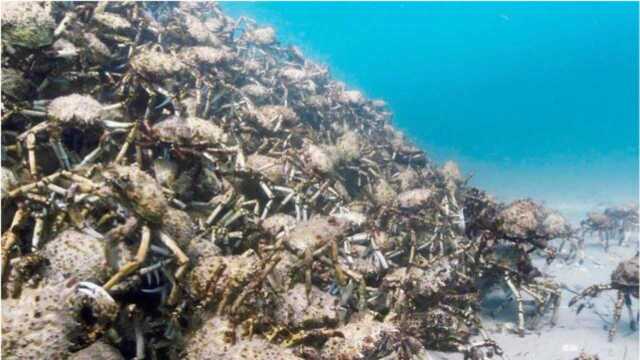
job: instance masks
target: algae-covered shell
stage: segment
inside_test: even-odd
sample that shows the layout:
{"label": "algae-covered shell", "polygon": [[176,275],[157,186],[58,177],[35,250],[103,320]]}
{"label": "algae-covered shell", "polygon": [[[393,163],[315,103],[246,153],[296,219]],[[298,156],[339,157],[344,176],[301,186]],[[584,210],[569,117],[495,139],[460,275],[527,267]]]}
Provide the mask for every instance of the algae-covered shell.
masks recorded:
{"label": "algae-covered shell", "polygon": [[2,358],[7,359],[49,359],[66,357],[70,353],[69,349],[73,344],[67,336],[69,327],[73,325],[72,315],[63,312],[61,291],[65,289],[59,285],[35,289],[26,288],[19,299],[2,299]]}
{"label": "algae-covered shell", "polygon": [[382,346],[392,344],[386,344],[393,334],[399,333],[399,330],[391,324],[377,321],[370,316],[361,316],[361,319],[353,319],[347,324],[336,329],[344,336],[340,337],[330,337],[321,349],[321,359],[338,359],[361,360],[367,359],[375,353]]}
{"label": "algae-covered shell", "polygon": [[197,43],[205,45],[220,46],[222,42],[217,36],[215,31],[219,29],[219,24],[212,21],[206,21],[204,22],[197,17],[189,14],[184,14],[182,19],[183,27],[186,31],[186,35]]}
{"label": "algae-covered shell", "polygon": [[445,163],[440,170],[443,175],[445,179],[449,179],[457,181],[461,181],[462,177],[460,170],[457,164],[453,161],[447,161]]}
{"label": "algae-covered shell", "polygon": [[567,234],[569,225],[566,219],[561,215],[557,213],[553,212],[546,216],[542,224],[544,233],[551,237],[557,237],[562,236]]}
{"label": "algae-covered shell", "polygon": [[15,99],[21,99],[25,97],[30,90],[30,86],[28,81],[24,78],[24,74],[20,71],[12,68],[2,68],[2,96],[8,96]]}
{"label": "algae-covered shell", "polygon": [[101,63],[113,57],[111,51],[94,33],[88,32],[83,34],[83,36],[86,46],[87,51],[91,60],[96,63]]}
{"label": "algae-covered shell", "polygon": [[349,222],[334,217],[317,215],[308,220],[298,223],[290,232],[286,238],[292,247],[301,252],[310,247],[324,244],[328,244],[332,241],[338,241],[344,236],[349,228]]}
{"label": "algae-covered shell", "polygon": [[190,243],[197,235],[197,226],[193,221],[190,215],[184,211],[170,207],[168,207],[163,217],[161,231],[169,236],[178,243],[181,249],[187,248]]}
{"label": "algae-covered shell", "polygon": [[293,288],[287,291],[282,297],[276,307],[274,316],[277,323],[283,327],[295,329],[307,329],[334,325],[338,323],[337,299],[333,296],[313,286],[308,298],[306,292],[306,288],[304,284],[296,284]]}
{"label": "algae-covered shell", "polygon": [[71,123],[86,127],[94,126],[99,123],[102,115],[102,105],[96,100],[89,95],[72,94],[56,98],[47,106],[47,115],[56,121],[63,123]]}
{"label": "algae-covered shell", "polygon": [[400,171],[395,179],[397,181],[398,185],[400,191],[405,191],[413,189],[419,186],[420,182],[420,177],[416,171],[411,168],[407,168]]}
{"label": "algae-covered shell", "polygon": [[397,200],[400,207],[404,209],[417,209],[426,205],[431,199],[433,192],[431,189],[424,188],[420,188],[402,192],[398,195]]}
{"label": "algae-covered shell", "polygon": [[374,186],[373,193],[371,194],[377,203],[383,205],[391,204],[396,198],[397,194],[391,185],[387,181],[383,179],[379,179]]}
{"label": "algae-covered shell", "polygon": [[507,236],[517,238],[525,238],[537,231],[540,224],[541,212],[541,207],[531,200],[515,200],[499,213],[498,218],[501,224],[501,229]]}
{"label": "algae-covered shell", "polygon": [[265,231],[272,236],[276,236],[283,230],[288,229],[292,229],[296,223],[296,219],[292,216],[288,214],[282,213],[277,213],[268,217],[261,222],[261,225],[264,231]]}
{"label": "algae-covered shell", "polygon": [[50,45],[53,41],[54,37],[55,23],[51,13],[52,8],[52,4],[47,2],[27,1],[9,1],[2,4],[2,41],[14,46],[18,46],[30,49],[35,49]]}
{"label": "algae-covered shell", "polygon": [[637,255],[629,259],[620,263],[612,274],[611,277],[612,283],[624,286],[635,287],[636,294],[638,293],[639,273],[640,267],[639,262],[639,258]]}
{"label": "algae-covered shell", "polygon": [[241,88],[241,91],[248,96],[253,100],[260,103],[266,101],[270,94],[270,90],[266,87],[260,84],[253,83],[245,85]]}
{"label": "algae-covered shell", "polygon": [[347,131],[340,137],[335,147],[336,157],[341,161],[349,162],[358,158],[361,156],[361,152],[362,142],[359,134],[353,131]]}
{"label": "algae-covered shell", "polygon": [[178,175],[178,164],[174,161],[167,159],[160,158],[153,161],[153,168],[156,181],[162,186],[172,189]]}
{"label": "algae-covered shell", "polygon": [[187,70],[186,66],[181,62],[179,58],[171,54],[146,48],[135,55],[130,61],[130,65],[133,70],[139,74],[151,80],[163,81],[165,79],[174,77]]}
{"label": "algae-covered shell", "polygon": [[119,350],[103,341],[99,340],[90,346],[72,354],[69,358],[69,360],[125,360]]}
{"label": "algae-covered shell", "polygon": [[152,129],[161,141],[187,146],[192,145],[215,145],[221,143],[226,143],[228,139],[224,129],[215,124],[211,121],[201,119],[196,117],[182,118],[176,116],[172,116],[155,124]]}
{"label": "algae-covered shell", "polygon": [[297,67],[290,66],[286,67],[279,71],[280,76],[284,79],[290,82],[300,82],[307,79],[308,75],[306,71]]}
{"label": "algae-covered shell", "polygon": [[98,335],[109,327],[118,314],[118,306],[105,290],[93,284],[67,282],[33,289],[26,288],[19,299],[2,299],[2,357],[6,359],[63,359],[69,357],[74,347],[83,346],[89,334]]}
{"label": "algae-covered shell", "polygon": [[98,283],[105,281],[108,275],[105,268],[106,262],[105,255],[104,240],[98,239],[94,237],[76,230],[70,229],[64,231],[51,240],[45,243],[41,251],[43,256],[48,259],[49,263],[46,269],[45,278],[48,282],[59,282],[68,279],[74,278],[81,281],[90,281]]}
{"label": "algae-covered shell", "polygon": [[304,151],[305,159],[309,168],[317,171],[324,174],[333,172],[336,165],[336,161],[335,157],[323,148],[319,146],[312,143],[306,143]]}
{"label": "algae-covered shell", "polygon": [[279,159],[272,157],[259,154],[252,154],[247,157],[246,162],[247,167],[253,171],[261,174],[271,181],[275,183],[279,183],[284,180],[285,174],[284,169],[285,171],[284,163]]}
{"label": "algae-covered shell", "polygon": [[1,198],[3,202],[2,205],[5,206],[4,202],[6,195],[7,197],[8,192],[15,188],[18,184],[18,180],[14,172],[9,168],[3,166],[0,173],[1,179],[1,185],[0,189],[1,193]]}
{"label": "algae-covered shell", "polygon": [[189,274],[186,290],[192,299],[200,301],[205,300],[208,294],[212,294],[216,295],[215,299],[208,299],[210,300],[219,301],[222,294],[228,290],[238,291],[241,289],[226,289],[227,284],[230,279],[234,279],[239,285],[247,281],[252,278],[260,270],[256,267],[261,263],[255,254],[242,254],[244,255],[226,256],[200,256],[193,267]]}
{"label": "algae-covered shell", "polygon": [[347,90],[349,91],[344,91],[339,94],[338,100],[343,103],[345,104],[352,105],[360,105],[364,103],[365,99],[361,92],[356,90]]}
{"label": "algae-covered shell", "polygon": [[96,12],[93,17],[93,21],[98,25],[98,27],[104,30],[111,31],[118,33],[123,33],[125,34],[132,31],[132,25],[128,20],[121,16],[117,14],[103,11],[104,12]]}
{"label": "algae-covered shell", "polygon": [[102,173],[105,178],[120,188],[116,193],[122,193],[135,212],[143,218],[153,223],[161,223],[167,211],[168,206],[168,202],[164,196],[162,189],[150,175],[134,166],[109,165]]}
{"label": "algae-covered shell", "polygon": [[260,27],[245,33],[244,36],[246,40],[259,46],[271,45],[276,42],[276,37],[275,30],[271,27]]}
{"label": "algae-covered shell", "polygon": [[290,108],[285,106],[277,105],[265,105],[258,109],[262,116],[257,119],[261,122],[261,125],[267,128],[274,128],[279,121],[282,121],[282,125],[287,126],[292,126],[296,125],[299,121],[297,114]]}
{"label": "algae-covered shell", "polygon": [[248,359],[259,360],[269,360],[276,359],[280,360],[299,359],[290,349],[286,349],[272,344],[261,338],[255,336],[250,339],[238,339],[233,343],[235,336],[235,328],[230,321],[216,316],[209,319],[194,333],[185,340],[184,358],[188,360],[204,359],[213,360],[244,360]]}
{"label": "algae-covered shell", "polygon": [[233,60],[234,54],[230,52],[228,48],[222,47],[195,46],[193,47],[187,47],[180,50],[179,57],[185,64],[189,64],[195,66],[215,66]]}

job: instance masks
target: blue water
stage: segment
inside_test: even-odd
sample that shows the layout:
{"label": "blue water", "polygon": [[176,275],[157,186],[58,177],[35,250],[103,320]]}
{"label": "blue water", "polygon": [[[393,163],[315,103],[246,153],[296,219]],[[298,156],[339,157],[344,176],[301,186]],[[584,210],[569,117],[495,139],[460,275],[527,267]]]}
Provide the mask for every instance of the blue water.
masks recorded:
{"label": "blue water", "polygon": [[635,200],[638,196],[638,3],[234,3],[223,3],[222,7],[233,16],[245,15],[275,27],[282,42],[297,45],[315,61],[327,64],[335,76],[369,96],[386,100],[395,114],[394,122],[438,161],[455,159],[465,172],[474,174],[473,182],[504,200],[526,196],[537,198],[575,218],[597,205]]}

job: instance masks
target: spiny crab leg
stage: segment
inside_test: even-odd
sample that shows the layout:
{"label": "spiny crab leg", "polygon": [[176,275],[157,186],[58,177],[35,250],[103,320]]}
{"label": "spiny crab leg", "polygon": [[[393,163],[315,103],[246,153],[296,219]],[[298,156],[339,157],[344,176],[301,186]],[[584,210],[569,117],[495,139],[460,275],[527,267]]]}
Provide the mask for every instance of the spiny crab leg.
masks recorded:
{"label": "spiny crab leg", "polygon": [[33,251],[36,251],[39,247],[40,242],[42,238],[42,235],[44,231],[44,214],[38,213],[39,214],[35,214],[35,222],[34,227],[31,247]]}
{"label": "spiny crab leg", "polygon": [[241,294],[237,297],[233,304],[231,308],[231,312],[232,314],[236,313],[238,308],[239,308],[246,297],[250,292],[254,291],[259,288],[265,279],[278,263],[282,259],[278,256],[276,256],[255,279],[252,283],[245,287]]}
{"label": "spiny crab leg", "polygon": [[181,279],[187,269],[189,263],[189,259],[187,255],[183,252],[175,241],[169,236],[163,232],[159,231],[159,237],[162,243],[175,255],[177,259],[177,263],[179,267],[175,274],[176,279]]}
{"label": "spiny crab leg", "polygon": [[127,136],[124,143],[123,144],[114,161],[116,163],[122,163],[123,160],[130,146],[134,141],[137,135],[139,126],[137,122],[132,127]]}
{"label": "spiny crab leg", "polygon": [[29,133],[26,138],[26,145],[28,152],[28,160],[30,173],[32,177],[37,178],[38,176],[36,157],[35,151],[36,147],[36,137],[34,133]]}
{"label": "spiny crab leg", "polygon": [[149,248],[151,240],[151,232],[148,226],[144,225],[142,228],[142,234],[139,248],[135,257],[134,260],[126,264],[114,275],[111,278],[103,287],[108,290],[121,281],[125,277],[134,272],[142,265],[146,258]]}
{"label": "spiny crab leg", "polygon": [[17,229],[21,226],[26,222],[28,213],[27,209],[23,207],[19,207],[15,213],[11,224],[9,228],[2,236],[2,276],[2,281],[6,280],[9,262],[9,257],[11,249],[18,240]]}

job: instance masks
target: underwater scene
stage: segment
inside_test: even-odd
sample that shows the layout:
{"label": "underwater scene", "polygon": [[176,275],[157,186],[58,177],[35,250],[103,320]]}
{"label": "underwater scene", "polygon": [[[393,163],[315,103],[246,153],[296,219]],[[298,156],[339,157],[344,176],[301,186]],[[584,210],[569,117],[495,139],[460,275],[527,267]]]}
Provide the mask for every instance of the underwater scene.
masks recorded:
{"label": "underwater scene", "polygon": [[337,359],[344,360],[543,359],[574,360],[637,359],[640,355],[639,308],[639,4],[635,2],[270,2],[120,1],[74,2],[6,1],[0,2],[1,52],[1,354],[4,359]]}

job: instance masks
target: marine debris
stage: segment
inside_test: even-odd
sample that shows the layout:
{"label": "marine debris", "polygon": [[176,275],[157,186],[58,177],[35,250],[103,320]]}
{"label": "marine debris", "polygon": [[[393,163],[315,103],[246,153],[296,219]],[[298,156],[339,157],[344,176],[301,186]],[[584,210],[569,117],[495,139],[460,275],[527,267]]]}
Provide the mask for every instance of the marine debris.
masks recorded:
{"label": "marine debris", "polygon": [[297,48],[281,46],[273,29],[244,18],[234,20],[224,15],[216,4],[205,2],[53,2],[8,2],[2,4],[2,357],[7,358],[90,358],[98,352],[109,358],[164,359],[190,358],[427,359],[431,350],[460,352],[473,360],[502,354],[499,346],[485,333],[477,316],[482,289],[501,285],[517,300],[517,330],[520,335],[540,321],[525,320],[522,297],[525,292],[535,299],[537,319],[559,304],[559,288],[532,265],[530,255],[537,251],[552,260],[556,251],[547,243],[565,230],[553,212],[528,199],[502,205],[467,182],[453,162],[438,166],[391,125],[391,114],[381,100],[371,100],[330,77],[327,68],[307,60]]}

